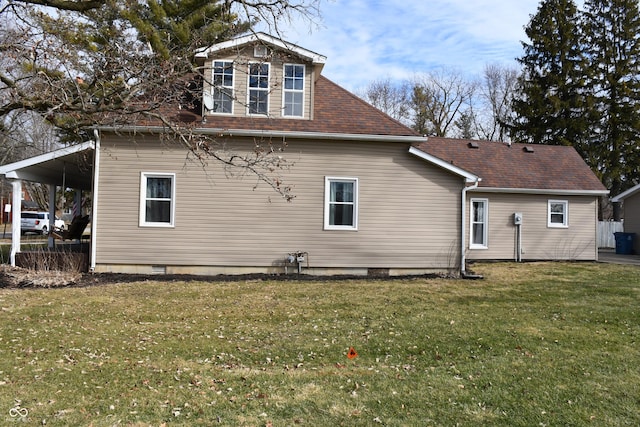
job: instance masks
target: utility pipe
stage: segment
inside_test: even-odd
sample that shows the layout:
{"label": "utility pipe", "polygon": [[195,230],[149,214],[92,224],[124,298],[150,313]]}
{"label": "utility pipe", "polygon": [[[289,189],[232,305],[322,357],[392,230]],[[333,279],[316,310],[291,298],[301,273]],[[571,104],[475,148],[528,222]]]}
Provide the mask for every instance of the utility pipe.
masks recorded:
{"label": "utility pipe", "polygon": [[460,270],[463,277],[466,275],[466,241],[465,237],[466,233],[466,196],[468,191],[475,189],[479,186],[480,178],[478,178],[471,186],[467,186],[465,181],[465,185],[461,193],[461,208],[462,212],[461,217],[461,261]]}

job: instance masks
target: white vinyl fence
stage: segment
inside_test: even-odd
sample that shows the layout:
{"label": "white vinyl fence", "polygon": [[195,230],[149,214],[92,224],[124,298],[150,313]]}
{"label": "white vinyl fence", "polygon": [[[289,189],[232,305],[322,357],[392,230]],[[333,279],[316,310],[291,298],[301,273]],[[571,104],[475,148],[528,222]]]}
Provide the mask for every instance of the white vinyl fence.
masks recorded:
{"label": "white vinyl fence", "polygon": [[623,231],[623,222],[607,221],[598,221],[598,227],[597,242],[599,248],[615,248],[615,238],[613,233]]}

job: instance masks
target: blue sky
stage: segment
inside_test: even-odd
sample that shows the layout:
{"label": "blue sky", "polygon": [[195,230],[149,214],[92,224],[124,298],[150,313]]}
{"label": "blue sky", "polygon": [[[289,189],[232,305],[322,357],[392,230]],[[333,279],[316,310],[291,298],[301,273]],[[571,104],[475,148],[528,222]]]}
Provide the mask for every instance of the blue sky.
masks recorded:
{"label": "blue sky", "polygon": [[317,27],[301,21],[284,28],[283,38],[300,46],[326,56],[327,60],[323,73],[328,78],[353,92],[363,88],[373,81],[382,78],[400,79],[411,78],[417,74],[441,67],[452,68],[473,76],[480,76],[485,65],[493,63],[516,66],[515,58],[522,54],[521,41],[527,39],[523,29],[538,8],[539,0],[321,0],[320,9],[322,20]]}

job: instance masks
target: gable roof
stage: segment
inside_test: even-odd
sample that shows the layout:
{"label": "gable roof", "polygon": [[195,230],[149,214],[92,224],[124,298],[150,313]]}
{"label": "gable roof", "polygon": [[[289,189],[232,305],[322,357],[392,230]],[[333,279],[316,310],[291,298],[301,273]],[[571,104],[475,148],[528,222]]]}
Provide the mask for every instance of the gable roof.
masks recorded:
{"label": "gable roof", "polygon": [[233,50],[237,51],[243,46],[252,44],[261,45],[268,45],[294,53],[301,58],[310,62],[316,67],[318,72],[322,69],[326,61],[327,57],[301,47],[297,45],[272,36],[261,32],[256,32],[243,36],[237,37],[227,41],[221,42],[207,48],[197,49],[195,53],[196,61],[200,62],[206,59],[226,51]]}
{"label": "gable roof", "polygon": [[481,178],[477,191],[496,191],[553,194],[587,194],[602,195],[609,193],[589,168],[572,146],[536,145],[513,143],[509,144],[496,142],[430,137],[426,142],[414,144],[415,148],[478,176]]}
{"label": "gable roof", "polygon": [[627,198],[639,192],[640,192],[640,184],[637,185],[612,198],[611,201],[615,203],[622,201]]}
{"label": "gable roof", "polygon": [[[186,101],[182,104],[176,103],[172,105],[166,104],[160,107],[163,116],[175,124],[181,126],[186,125],[196,133],[215,134],[222,136],[286,137],[338,140],[379,140],[412,143],[427,140],[421,134],[393,118],[321,75],[321,70],[326,60],[326,57],[286,41],[261,32],[256,32],[219,43],[207,48],[199,49],[195,52],[196,61],[203,64],[206,60],[223,56],[229,52],[238,53],[243,47],[265,45],[287,51],[313,64],[315,77],[312,83],[313,87],[309,94],[312,104],[309,118],[277,117],[212,114],[202,115],[200,99]],[[134,123],[97,126],[97,130],[108,131],[152,132],[159,133],[166,129],[158,118],[137,116]],[[195,84],[202,85],[202,81],[194,76],[185,79],[185,87]]]}
{"label": "gable roof", "polygon": [[328,134],[387,135],[400,136],[421,136],[420,134],[367,103],[345,89],[322,76],[315,82],[313,117],[309,120],[303,119],[256,117],[236,117],[216,115],[208,115],[206,127],[229,129],[253,129],[274,130],[294,132],[310,132]]}
{"label": "gable roof", "polygon": [[[213,133],[224,135],[238,135],[246,134],[266,136],[287,136],[307,138],[346,139],[367,139],[402,140],[409,143],[427,140],[412,129],[389,116],[323,76],[316,81],[313,96],[314,107],[312,119],[277,118],[258,116],[245,117],[220,115],[207,115],[205,120],[198,112],[174,107],[164,106],[173,110],[165,112],[169,118],[177,123],[189,123],[195,127],[194,132]],[[150,119],[138,121],[136,126],[100,126],[98,130],[111,131],[162,131],[161,122]]]}

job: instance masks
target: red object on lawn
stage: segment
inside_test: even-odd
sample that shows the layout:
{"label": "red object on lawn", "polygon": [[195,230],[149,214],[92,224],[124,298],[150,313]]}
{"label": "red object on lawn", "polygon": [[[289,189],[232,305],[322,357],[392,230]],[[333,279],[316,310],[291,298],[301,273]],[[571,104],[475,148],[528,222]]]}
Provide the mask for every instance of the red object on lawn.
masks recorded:
{"label": "red object on lawn", "polygon": [[347,352],[347,357],[350,359],[352,359],[358,356],[358,355],[354,347],[350,347],[348,353]]}

